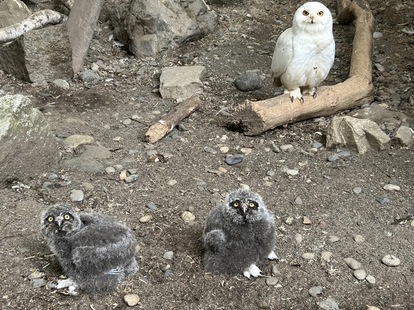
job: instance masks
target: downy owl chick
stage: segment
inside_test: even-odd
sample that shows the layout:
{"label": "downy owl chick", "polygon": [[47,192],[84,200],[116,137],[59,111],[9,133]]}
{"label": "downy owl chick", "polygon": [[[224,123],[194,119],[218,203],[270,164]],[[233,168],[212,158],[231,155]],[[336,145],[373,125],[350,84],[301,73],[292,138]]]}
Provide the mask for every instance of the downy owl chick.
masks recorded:
{"label": "downy owl chick", "polygon": [[55,205],[41,213],[41,229],[50,249],[55,255],[68,279],[64,280],[59,280],[57,284],[52,284],[51,287],[57,289],[69,287],[69,293],[74,295],[78,293],[78,289],[87,293],[97,294],[113,291],[124,278],[133,274],[139,269],[135,257],[136,240],[133,233],[130,229],[108,217],[98,214],[78,214],[70,207],[66,205]]}
{"label": "downy owl chick", "polygon": [[256,277],[261,276],[261,271],[258,266],[268,259],[276,259],[277,257],[274,251],[275,243],[275,230],[274,217],[266,207],[260,195],[245,189],[241,189],[228,194],[224,203],[212,209],[207,219],[204,231],[202,237],[205,249],[204,258],[204,266],[207,271],[217,274],[221,274],[236,275],[241,273],[248,278],[251,276]]}

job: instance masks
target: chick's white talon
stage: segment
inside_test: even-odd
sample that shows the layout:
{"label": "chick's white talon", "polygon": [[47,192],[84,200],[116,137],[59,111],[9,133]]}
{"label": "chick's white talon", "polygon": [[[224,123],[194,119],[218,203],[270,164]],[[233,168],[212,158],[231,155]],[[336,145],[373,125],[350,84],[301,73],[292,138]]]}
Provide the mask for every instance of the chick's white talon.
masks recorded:
{"label": "chick's white talon", "polygon": [[248,269],[243,272],[243,275],[248,278],[250,279],[250,276],[257,277],[262,276],[262,272],[261,271],[255,264],[251,264]]}

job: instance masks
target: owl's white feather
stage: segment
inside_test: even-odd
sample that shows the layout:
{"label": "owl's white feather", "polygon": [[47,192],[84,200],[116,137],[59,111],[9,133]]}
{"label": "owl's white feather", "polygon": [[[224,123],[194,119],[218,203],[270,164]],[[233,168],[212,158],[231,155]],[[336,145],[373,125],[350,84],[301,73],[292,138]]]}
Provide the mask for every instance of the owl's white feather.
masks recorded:
{"label": "owl's white feather", "polygon": [[335,43],[332,31],[333,25],[332,16],[328,8],[320,2],[307,2],[298,8],[295,13],[292,27],[285,30],[279,37],[276,44],[271,66],[271,70],[275,86],[283,86],[293,102],[296,98],[303,102],[303,98],[301,89],[306,90],[314,97],[316,96],[316,89],[326,78],[334,62],[335,54]]}

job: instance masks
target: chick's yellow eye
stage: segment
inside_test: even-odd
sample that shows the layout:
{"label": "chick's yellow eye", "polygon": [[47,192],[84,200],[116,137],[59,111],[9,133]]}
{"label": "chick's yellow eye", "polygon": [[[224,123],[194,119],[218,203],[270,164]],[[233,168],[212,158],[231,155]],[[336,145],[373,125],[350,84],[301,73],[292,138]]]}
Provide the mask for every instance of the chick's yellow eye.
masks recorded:
{"label": "chick's yellow eye", "polygon": [[253,202],[249,202],[249,206],[250,208],[254,208],[255,207],[255,203]]}
{"label": "chick's yellow eye", "polygon": [[317,15],[319,16],[323,16],[324,14],[323,10],[322,12],[321,10],[320,13],[319,11]]}
{"label": "chick's yellow eye", "polygon": [[239,203],[238,201],[234,201],[236,202],[232,202],[234,203],[232,204],[234,208],[238,208],[240,204]]}
{"label": "chick's yellow eye", "polygon": [[54,217],[53,216],[49,216],[47,219],[48,222],[50,223],[54,221]]}
{"label": "chick's yellow eye", "polygon": [[71,218],[72,217],[68,214],[65,214],[64,216],[64,220],[70,220]]}
{"label": "chick's yellow eye", "polygon": [[305,10],[301,13],[305,16],[308,16],[309,14],[310,13],[306,10]]}

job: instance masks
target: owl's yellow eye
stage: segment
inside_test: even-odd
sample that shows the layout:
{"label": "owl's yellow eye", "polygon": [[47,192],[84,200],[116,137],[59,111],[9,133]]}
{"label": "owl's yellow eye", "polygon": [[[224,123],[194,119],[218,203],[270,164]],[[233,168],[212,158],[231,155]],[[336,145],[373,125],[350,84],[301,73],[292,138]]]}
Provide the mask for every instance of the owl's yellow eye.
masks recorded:
{"label": "owl's yellow eye", "polygon": [[67,221],[71,219],[71,215],[69,214],[65,214],[64,216],[64,220],[68,220]]}
{"label": "owl's yellow eye", "polygon": [[53,216],[49,216],[47,219],[48,222],[51,223],[54,221],[54,217]]}
{"label": "owl's yellow eye", "polygon": [[317,13],[318,16],[322,16],[325,14],[323,13],[325,12],[321,11]]}
{"label": "owl's yellow eye", "polygon": [[238,208],[240,205],[239,201],[234,201],[232,204],[232,205],[234,208]]}
{"label": "owl's yellow eye", "polygon": [[305,16],[308,16],[309,15],[309,11],[305,10],[301,13]]}
{"label": "owl's yellow eye", "polygon": [[249,207],[251,208],[255,208],[256,206],[257,205],[253,202],[249,202]]}

